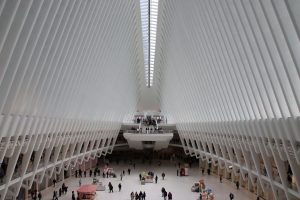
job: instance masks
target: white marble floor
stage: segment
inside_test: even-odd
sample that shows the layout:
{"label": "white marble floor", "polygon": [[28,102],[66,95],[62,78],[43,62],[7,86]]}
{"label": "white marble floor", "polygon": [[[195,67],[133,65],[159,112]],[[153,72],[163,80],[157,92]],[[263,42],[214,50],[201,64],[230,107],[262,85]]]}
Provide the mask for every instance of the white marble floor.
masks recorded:
{"label": "white marble floor", "polygon": [[[112,165],[111,164],[119,178],[99,178],[106,186],[106,191],[97,191],[96,198],[98,200],[129,200],[131,191],[132,192],[146,191],[146,199],[151,200],[159,200],[163,199],[160,192],[162,187],[165,187],[168,193],[170,191],[173,195],[173,200],[196,200],[200,193],[193,193],[190,189],[194,182],[198,181],[200,178],[205,180],[206,185],[213,189],[216,200],[229,200],[229,193],[232,192],[235,196],[235,200],[254,200],[256,199],[255,195],[243,189],[237,190],[233,184],[225,180],[220,184],[218,177],[211,175],[201,175],[200,170],[196,167],[190,169],[189,176],[181,177],[176,176],[176,166],[164,164],[161,166],[137,165],[134,170],[131,166],[132,171],[130,176],[127,172],[129,165],[123,165]],[[143,171],[152,171],[159,176],[158,184],[152,183],[146,183],[146,185],[141,185],[139,181],[139,173]],[[75,194],[78,187],[78,179],[72,177],[64,181],[67,186],[69,186],[68,192],[69,193],[58,198],[61,200],[71,200],[71,191],[74,190]],[[43,191],[42,190],[43,200],[48,200],[52,199],[54,187],[50,187]],[[108,182],[111,182],[114,187],[114,193],[109,193],[107,186]],[[82,184],[89,184],[92,182],[92,178],[88,177],[86,178],[82,178]],[[124,168],[126,174],[121,182],[119,175]],[[122,188],[121,192],[118,192],[118,184],[122,183]],[[56,191],[63,184],[60,181],[56,186]],[[164,171],[166,175],[165,180],[162,180],[161,175]]]}

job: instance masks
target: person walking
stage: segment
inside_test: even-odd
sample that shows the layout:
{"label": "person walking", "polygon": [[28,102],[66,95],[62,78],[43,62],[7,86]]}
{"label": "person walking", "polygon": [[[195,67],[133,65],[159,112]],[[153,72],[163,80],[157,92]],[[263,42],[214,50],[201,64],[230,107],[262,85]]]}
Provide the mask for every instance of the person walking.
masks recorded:
{"label": "person walking", "polygon": [[163,181],[165,177],[165,173],[163,171],[162,175]]}
{"label": "person walking", "polygon": [[72,193],[72,200],[76,200],[75,195],[73,190]]}
{"label": "person walking", "polygon": [[155,182],[157,185],[157,183],[158,178],[156,174],[155,178]]}
{"label": "person walking", "polygon": [[220,183],[222,183],[222,175],[220,175]]}
{"label": "person walking", "polygon": [[57,191],[54,191],[53,194],[53,200],[58,200],[57,193]]}
{"label": "person walking", "polygon": [[108,185],[110,194],[112,192],[113,194],[113,187],[110,181]]}
{"label": "person walking", "polygon": [[170,191],[168,194],[168,200],[172,200],[172,193]]}
{"label": "person walking", "polygon": [[121,186],[122,188],[121,183],[118,184],[119,192],[121,191]]}
{"label": "person walking", "polygon": [[81,181],[81,177],[79,180],[79,187],[80,187],[82,182]]}
{"label": "person walking", "polygon": [[139,194],[138,197],[139,195],[139,200],[143,200],[142,199],[143,194],[141,190]]}
{"label": "person walking", "polygon": [[234,199],[234,195],[235,194],[231,193],[229,195],[230,200],[233,200]]}
{"label": "person walking", "polygon": [[239,190],[239,180],[238,182],[237,180],[236,185],[237,190]]}
{"label": "person walking", "polygon": [[162,194],[162,198],[164,196],[165,188],[163,186],[161,190]]}
{"label": "person walking", "polygon": [[164,191],[164,197],[163,195],[164,199],[165,200],[167,200],[167,195],[168,195],[167,191]]}
{"label": "person walking", "polygon": [[122,182],[123,174],[124,173],[121,173],[120,175],[120,179]]}
{"label": "person walking", "polygon": [[145,191],[144,191],[142,196],[143,200],[146,200],[146,195]]}
{"label": "person walking", "polygon": [[137,192],[135,192],[135,200],[138,200],[139,198],[139,196]]}
{"label": "person walking", "polygon": [[132,169],[128,168],[128,175],[130,175],[131,170]]}
{"label": "person walking", "polygon": [[139,179],[141,182],[142,177],[141,173],[140,175],[139,173]]}
{"label": "person walking", "polygon": [[134,199],[135,196],[133,190],[130,195],[131,199],[131,200],[135,200]]}

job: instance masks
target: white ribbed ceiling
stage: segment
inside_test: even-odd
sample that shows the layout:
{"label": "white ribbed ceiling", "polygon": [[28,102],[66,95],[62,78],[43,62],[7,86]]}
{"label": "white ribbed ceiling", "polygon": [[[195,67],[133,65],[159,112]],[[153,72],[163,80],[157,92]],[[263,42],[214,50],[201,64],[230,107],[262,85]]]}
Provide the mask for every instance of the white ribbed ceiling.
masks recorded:
{"label": "white ribbed ceiling", "polygon": [[[175,122],[186,154],[193,156],[216,159],[223,170],[225,166],[234,165],[240,168],[239,172],[249,175],[253,185],[257,183],[253,176],[265,187],[264,182],[268,182],[274,194],[278,192],[274,183],[285,191],[285,198],[274,198],[291,200],[290,194],[300,199],[299,143],[300,119],[300,0],[151,0],[146,1],[134,0],[0,0],[0,138],[1,144],[0,161],[10,158],[4,184],[0,185],[0,198],[4,199],[9,186],[17,183],[19,189],[9,191],[12,195],[21,188],[24,177],[30,177],[31,183],[37,179],[35,170],[31,171],[26,169],[33,151],[38,152],[37,157],[41,157],[43,151],[47,151],[48,158],[40,169],[38,158],[34,160],[34,167],[42,172],[59,165],[61,170],[65,163],[69,166],[72,159],[73,164],[112,152],[123,120],[131,120],[136,111],[162,111],[168,122]],[[157,14],[150,25],[153,36],[143,38],[149,30],[143,18],[147,16],[141,10],[147,1],[154,2],[153,12]],[[287,188],[285,166],[291,165],[298,191]],[[14,179],[13,175],[20,153],[25,153],[20,180]],[[273,179],[273,163],[271,157],[275,159],[281,182]],[[261,178],[260,168],[265,161],[269,177]],[[53,151],[57,157],[49,165],[50,156]],[[151,52],[143,55],[149,44]],[[60,156],[61,161],[57,160],[61,151],[65,154]],[[233,154],[237,154],[240,159],[235,159]],[[148,38],[148,44],[143,44]],[[23,145],[28,148],[18,148]],[[150,66],[147,66],[150,57]]]}
{"label": "white ribbed ceiling", "polygon": [[228,0],[224,1],[214,0],[167,1],[160,2],[156,49],[157,47],[155,79],[161,98],[161,106],[163,111],[173,117],[176,122],[219,122],[264,119],[299,117],[300,95],[300,82],[299,77],[300,71],[299,12],[295,10],[300,6],[300,1],[264,0]]}
{"label": "white ribbed ceiling", "polygon": [[177,121],[229,121],[294,117],[299,116],[300,87],[299,74],[300,53],[299,38],[299,1],[266,0],[212,1],[205,0],[199,1],[160,1],[157,9],[157,1],[152,2],[158,12],[157,21],[157,36],[153,33],[155,52],[151,57],[153,66],[150,77],[155,83],[151,89],[145,88],[145,66],[143,46],[143,32],[147,34],[147,24],[143,19],[141,8],[145,7],[148,1],[125,0],[127,1],[71,0],[2,0],[0,4],[0,111],[3,116],[16,115],[82,119],[91,120],[113,120],[122,121],[124,115],[147,109],[163,110]]}
{"label": "white ribbed ceiling", "polygon": [[143,60],[140,9],[139,1],[133,0],[120,1],[76,0],[3,0],[0,4],[0,107],[0,113],[5,117],[12,115],[67,119],[122,121],[125,114],[135,112],[140,91],[139,86],[145,83],[143,75]]}

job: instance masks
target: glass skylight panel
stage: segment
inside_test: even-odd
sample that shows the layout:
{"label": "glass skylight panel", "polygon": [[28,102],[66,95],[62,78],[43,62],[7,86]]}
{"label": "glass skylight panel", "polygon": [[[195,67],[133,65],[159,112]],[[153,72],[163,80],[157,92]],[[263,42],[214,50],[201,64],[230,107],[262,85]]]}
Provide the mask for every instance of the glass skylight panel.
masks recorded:
{"label": "glass skylight panel", "polygon": [[141,21],[143,38],[144,63],[145,69],[145,73],[146,83],[148,87],[152,86],[153,82],[154,65],[155,57],[156,34],[157,25],[158,5],[158,1],[160,0],[140,0],[141,17]]}

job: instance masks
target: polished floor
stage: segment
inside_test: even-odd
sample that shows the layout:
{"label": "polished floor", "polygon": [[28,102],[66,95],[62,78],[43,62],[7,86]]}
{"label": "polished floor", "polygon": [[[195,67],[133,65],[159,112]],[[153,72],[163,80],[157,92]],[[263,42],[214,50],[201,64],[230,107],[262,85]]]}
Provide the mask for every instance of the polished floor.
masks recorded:
{"label": "polished floor", "polygon": [[[164,163],[162,166],[152,165],[153,166],[147,165],[137,164],[135,169],[131,166],[123,164],[116,165],[115,163],[111,165],[118,176],[117,178],[99,178],[106,186],[106,191],[97,191],[96,200],[129,200],[131,191],[132,192],[146,191],[146,199],[151,200],[158,200],[163,199],[160,192],[162,187],[165,187],[168,193],[170,191],[173,195],[173,200],[196,200],[200,194],[191,192],[191,187],[193,183],[200,179],[205,179],[206,185],[212,189],[216,200],[229,200],[229,193],[231,192],[235,195],[235,199],[242,200],[255,200],[257,196],[243,189],[237,190],[233,184],[225,180],[220,184],[218,177],[211,175],[202,175],[199,169],[195,166],[190,169],[189,176],[181,177],[176,176],[176,167],[173,165]],[[143,171],[152,171],[159,176],[158,184],[152,183],[146,183],[146,185],[141,185],[139,181],[139,173]],[[79,178],[70,178],[64,181],[69,188],[68,190],[68,194],[59,197],[60,200],[71,200],[71,191],[77,189],[79,184]],[[54,187],[50,187],[43,191],[42,190],[43,200],[48,200],[52,199]],[[114,187],[114,193],[109,193],[107,187],[108,182],[111,182]],[[82,179],[82,184],[90,184],[93,178],[87,177]],[[126,175],[124,176],[121,182],[119,175],[123,169],[126,171]],[[132,169],[130,176],[127,174],[128,166]],[[164,171],[166,175],[165,180],[162,180],[161,175]],[[63,182],[59,182],[55,188],[57,191]],[[120,182],[122,186],[120,193],[117,187]]]}

